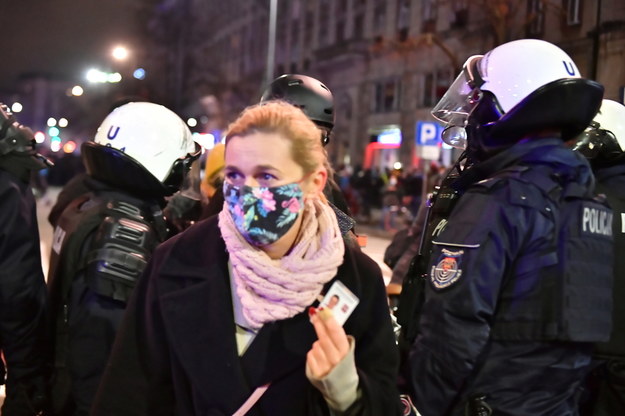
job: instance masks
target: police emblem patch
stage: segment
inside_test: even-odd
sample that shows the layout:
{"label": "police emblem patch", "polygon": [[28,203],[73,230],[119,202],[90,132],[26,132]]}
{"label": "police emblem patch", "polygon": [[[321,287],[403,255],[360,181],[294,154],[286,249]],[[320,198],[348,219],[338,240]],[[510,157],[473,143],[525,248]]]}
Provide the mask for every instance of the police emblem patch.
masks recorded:
{"label": "police emblem patch", "polygon": [[443,249],[438,262],[435,266],[432,266],[430,278],[432,283],[436,289],[442,289],[450,286],[460,278],[462,274],[460,267],[461,262],[464,251],[462,250],[454,251]]}

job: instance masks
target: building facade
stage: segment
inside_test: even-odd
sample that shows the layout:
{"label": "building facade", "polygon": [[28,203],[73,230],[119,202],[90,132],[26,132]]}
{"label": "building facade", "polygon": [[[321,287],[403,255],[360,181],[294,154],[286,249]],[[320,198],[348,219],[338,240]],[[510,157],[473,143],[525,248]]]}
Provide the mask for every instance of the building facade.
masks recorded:
{"label": "building facade", "polygon": [[[606,98],[621,100],[625,83],[625,1],[616,0],[278,0],[274,75],[285,73],[303,73],[319,78],[332,90],[336,101],[336,126],[330,152],[335,166],[345,163],[353,166],[388,167],[400,161],[405,167],[417,164],[422,156],[427,159],[441,158],[441,153],[415,143],[433,144],[431,137],[439,133],[429,110],[441,97],[469,56],[483,53],[504,42],[527,37],[543,39],[559,45],[572,56],[584,76],[598,80],[606,86]],[[189,104],[208,94],[214,94],[220,98],[225,117],[231,120],[245,106],[257,101],[266,82],[269,17],[269,0],[233,0],[227,1],[179,0],[189,11],[188,33],[185,38],[185,71],[180,73],[183,95]],[[451,160],[450,151],[443,151],[442,157]]]}

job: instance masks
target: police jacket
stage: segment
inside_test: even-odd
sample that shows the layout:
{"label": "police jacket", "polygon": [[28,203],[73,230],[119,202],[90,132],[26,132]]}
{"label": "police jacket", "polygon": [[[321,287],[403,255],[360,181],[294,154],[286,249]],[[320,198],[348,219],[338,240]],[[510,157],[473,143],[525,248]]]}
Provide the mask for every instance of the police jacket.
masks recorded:
{"label": "police jacket", "polygon": [[[519,143],[486,161],[466,169],[454,185],[467,188],[453,210],[447,225],[434,240],[425,302],[420,321],[420,332],[410,352],[410,375],[416,407],[424,416],[463,415],[466,404],[474,396],[483,396],[495,415],[574,415],[575,392],[590,363],[590,341],[606,337],[610,330],[611,244],[608,207],[585,200],[578,201],[573,219],[562,224],[563,206],[555,202],[562,194],[583,195],[593,188],[592,173],[586,160],[568,149],[557,139],[539,139]],[[563,243],[555,238],[562,229],[567,231],[575,245],[567,246],[569,257],[558,251]],[[588,222],[592,210],[592,228]]]}
{"label": "police jacket", "polygon": [[[46,294],[44,278],[41,266],[40,241],[37,223],[36,206],[32,191],[25,178],[8,171],[1,165],[0,170],[0,347],[9,371],[7,383],[7,396],[18,397],[18,392],[15,388],[19,383],[32,389],[31,381],[38,378],[43,380],[46,307]],[[4,373],[0,369],[0,377]],[[5,408],[7,415],[10,411]]]}
{"label": "police jacket", "polygon": [[[305,377],[306,356],[317,337],[305,311],[291,318],[264,325],[241,357],[237,351],[227,251],[219,230],[216,216],[198,223],[158,247],[138,285],[129,305],[91,414],[96,415],[195,415],[230,416],[248,399],[257,386],[272,383],[247,416],[329,415],[328,407],[320,393]],[[338,269],[336,277],[326,285],[326,291],[335,280],[340,280],[360,299],[359,305],[344,325],[346,333],[355,337],[355,356],[362,394],[361,407],[351,414],[377,416],[399,414],[399,401],[395,386],[398,358],[382,279],[378,265],[358,250],[347,246],[343,263]]]}
{"label": "police jacket", "polygon": [[[597,182],[597,193],[605,194],[610,205],[614,212],[613,223],[613,230],[615,253],[625,253],[625,234],[623,216],[625,212],[625,164],[594,170]],[[614,255],[613,315],[613,326],[610,339],[607,343],[597,343],[595,350],[595,354],[600,357],[625,359],[625,302],[622,301],[625,297],[625,255]]]}

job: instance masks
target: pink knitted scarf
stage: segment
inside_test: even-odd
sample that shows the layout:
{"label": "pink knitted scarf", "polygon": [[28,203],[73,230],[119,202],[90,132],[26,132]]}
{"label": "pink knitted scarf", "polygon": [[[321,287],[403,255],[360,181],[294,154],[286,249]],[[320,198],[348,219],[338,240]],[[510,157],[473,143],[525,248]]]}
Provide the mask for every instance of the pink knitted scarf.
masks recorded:
{"label": "pink knitted scarf", "polygon": [[335,276],[338,268],[342,264],[345,247],[334,211],[326,204],[316,200],[306,200],[300,232],[292,249],[281,259],[272,259],[262,250],[249,244],[238,231],[226,206],[220,213],[218,224],[229,254],[237,294],[241,301],[244,316],[253,329],[260,329],[265,323],[289,318],[304,311],[319,295],[323,286]]}

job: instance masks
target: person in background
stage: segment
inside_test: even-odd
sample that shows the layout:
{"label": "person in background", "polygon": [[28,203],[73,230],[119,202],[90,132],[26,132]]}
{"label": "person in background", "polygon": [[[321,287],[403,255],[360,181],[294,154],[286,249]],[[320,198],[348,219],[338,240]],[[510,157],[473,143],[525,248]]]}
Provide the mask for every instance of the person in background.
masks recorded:
{"label": "person in background", "polygon": [[[601,108],[588,129],[573,142],[573,149],[579,151],[589,160],[597,181],[596,193],[605,195],[614,212],[612,228],[614,239],[615,253],[622,253],[625,240],[623,230],[623,218],[625,211],[625,106],[613,100],[603,100]],[[612,313],[613,325],[609,341],[596,344],[593,355],[597,366],[592,372],[586,384],[588,394],[582,405],[580,414],[596,416],[618,415],[625,414],[625,303],[621,301],[625,296],[625,257],[615,254],[614,261],[613,309]]]}
{"label": "person in background", "polygon": [[45,355],[47,307],[45,285],[41,263],[40,244],[35,201],[29,182],[33,173],[45,168],[48,162],[35,151],[36,142],[32,130],[18,123],[8,108],[0,102],[0,351],[2,355],[0,362],[0,384],[5,384],[6,397],[1,410],[2,416],[36,416],[46,407],[46,386],[47,372]]}
{"label": "person in background", "polygon": [[[343,240],[334,211],[322,193],[331,170],[319,136],[319,130],[297,107],[278,101],[247,108],[227,130],[225,148],[224,208],[218,215],[202,221],[158,247],[135,291],[91,415],[138,415],[171,414],[198,415],[264,414],[271,415],[399,415],[400,409],[395,384],[398,357],[381,272],[375,262]],[[353,293],[360,302],[342,328],[328,311],[315,313],[323,295],[336,286]]]}
{"label": "person in background", "polygon": [[201,218],[204,219],[217,214],[221,211],[224,202],[222,189],[224,174],[224,165],[225,161],[224,157],[225,147],[224,143],[217,143],[207,156],[205,167],[205,173],[201,185],[201,190],[208,200],[208,204],[204,207]]}
{"label": "person in background", "polygon": [[[447,125],[442,138],[449,144],[466,148],[468,165],[451,185],[460,195],[447,220],[433,236],[432,249],[425,277],[425,300],[418,316],[418,334],[410,352],[407,375],[416,407],[423,416],[464,415],[576,415],[579,386],[590,369],[593,342],[608,340],[611,328],[612,242],[609,207],[594,198],[594,182],[590,166],[583,156],[566,147],[564,142],[580,134],[590,123],[600,107],[604,87],[581,77],[572,59],[558,47],[542,40],[525,39],[502,44],[484,55],[471,56],[462,71],[431,113]],[[588,223],[589,216],[600,220]]]}
{"label": "person in background", "polygon": [[199,148],[195,145],[185,124],[175,113],[164,107],[150,102],[131,102],[114,109],[100,125],[93,141],[82,144],[82,156],[87,172],[84,182],[86,189],[66,204],[56,221],[48,278],[53,340],[51,396],[51,412],[55,415],[84,415],[88,413],[129,297],[154,248],[169,235],[163,212],[165,197],[179,190],[190,164],[199,154]]}
{"label": "person in background", "polygon": [[382,194],[382,213],[380,226],[383,230],[396,233],[398,224],[398,215],[401,214],[402,200],[403,193],[401,189],[397,174],[394,173],[389,176],[388,182],[383,189]]}

